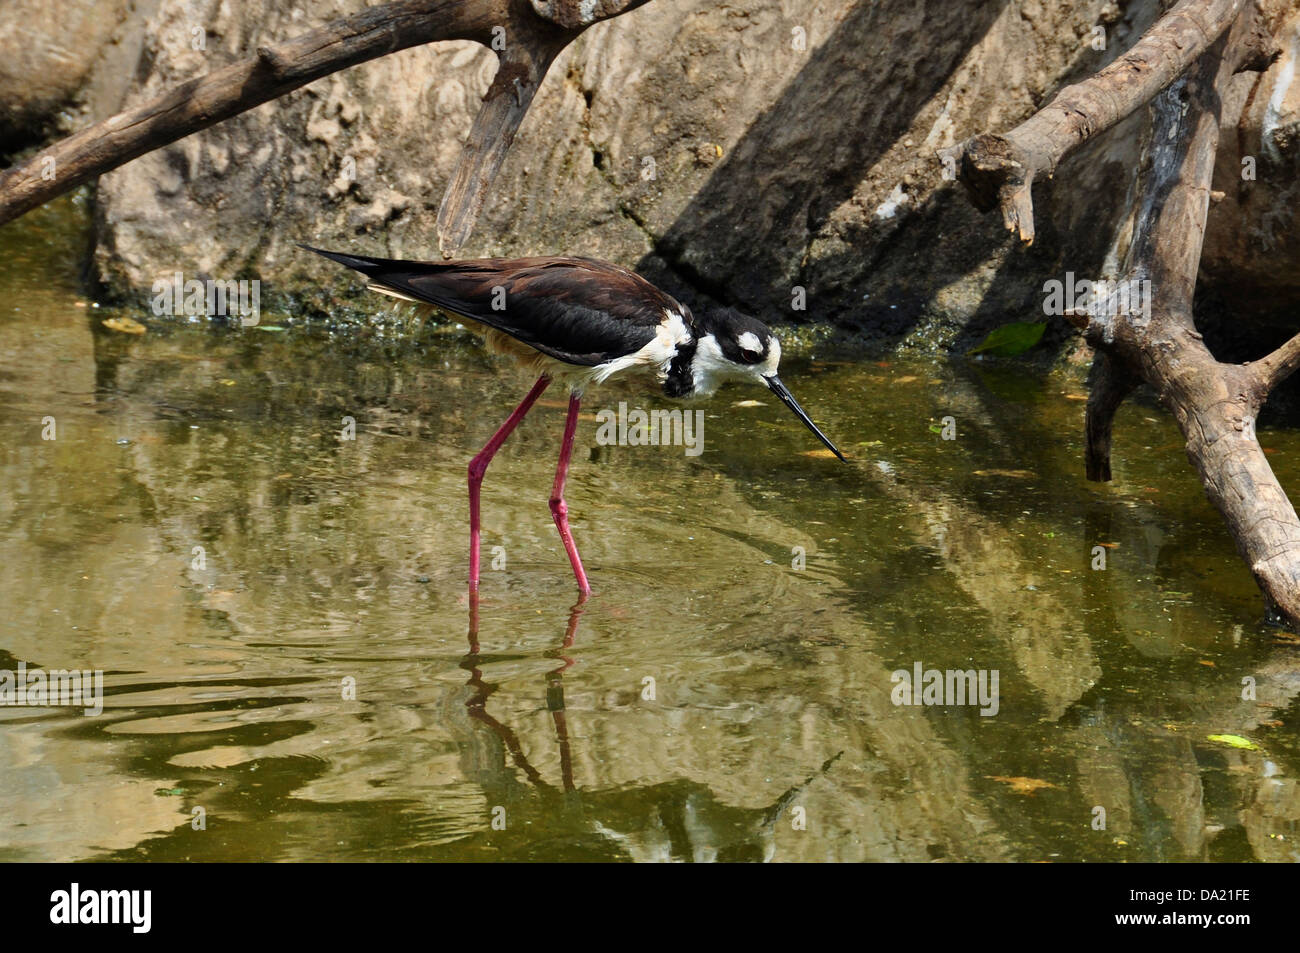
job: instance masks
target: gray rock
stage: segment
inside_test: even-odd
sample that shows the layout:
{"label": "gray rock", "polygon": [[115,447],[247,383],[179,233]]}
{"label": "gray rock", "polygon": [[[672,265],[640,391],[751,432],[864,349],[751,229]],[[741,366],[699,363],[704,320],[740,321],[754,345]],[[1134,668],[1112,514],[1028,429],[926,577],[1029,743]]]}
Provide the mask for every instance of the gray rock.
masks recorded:
{"label": "gray rock", "polygon": [[0,26],[0,155],[10,154],[22,146],[60,128],[60,111],[71,106],[86,84],[94,64],[116,43],[115,33],[127,18],[128,0],[61,0],[55,4],[45,0],[5,0]]}
{"label": "gray rock", "polygon": [[[1096,278],[1115,270],[1122,248],[1115,243],[1141,156],[1145,109],[1062,164],[1055,181],[1036,188],[1038,239],[1030,250],[1014,249],[996,216],[980,216],[944,174],[935,152],[976,132],[1010,128],[1065,84],[1093,73],[1132,43],[1157,15],[1156,0],[1137,0],[1123,9],[1097,0],[997,3],[974,0],[757,0],[742,4],[658,0],[588,31],[553,64],[462,256],[583,253],[635,266],[689,302],[725,300],[775,321],[822,321],[931,346],[952,346],[1007,320],[1041,314],[1042,282],[1068,271]],[[162,275],[262,278],[266,293],[292,292],[303,309],[328,309],[359,288],[355,278],[295,248],[296,242],[402,257],[436,257],[433,220],[463,140],[496,66],[492,54],[472,43],[444,43],[399,53],[340,73],[104,175],[98,189],[95,272],[119,294],[143,294]],[[363,6],[362,0],[331,0],[289,11],[270,1],[160,0],[136,25],[144,47],[125,104],[133,104],[274,39],[291,37]],[[1277,302],[1300,294],[1300,245],[1276,201],[1296,186],[1295,168],[1274,157],[1271,175],[1212,208],[1205,274],[1240,284],[1266,280]],[[1266,121],[1280,156],[1293,155],[1297,94],[1283,87],[1287,60],[1262,77],[1238,76],[1244,91],[1259,83],[1243,128]],[[117,72],[104,65],[90,81],[102,101]],[[1220,162],[1229,173],[1241,163],[1229,133]],[[1248,95],[1245,91],[1224,115],[1232,129]],[[1105,26],[1107,50],[1092,49],[1097,25]],[[194,29],[203,29],[207,48],[193,50]],[[802,287],[807,310],[794,307]]]}

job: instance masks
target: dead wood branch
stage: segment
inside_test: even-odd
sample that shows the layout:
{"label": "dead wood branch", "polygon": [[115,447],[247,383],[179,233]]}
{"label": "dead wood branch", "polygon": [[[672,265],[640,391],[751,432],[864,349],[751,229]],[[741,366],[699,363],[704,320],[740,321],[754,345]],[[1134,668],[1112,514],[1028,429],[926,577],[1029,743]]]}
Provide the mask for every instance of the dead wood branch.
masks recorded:
{"label": "dead wood branch", "polygon": [[444,193],[437,218],[437,235],[440,249],[448,258],[469,238],[490,186],[501,166],[536,92],[552,62],[568,41],[567,33],[555,37],[517,45],[502,54],[497,73],[472,126],[453,175]]}
{"label": "dead wood branch", "polygon": [[1300,366],[1300,335],[1253,365],[1221,364],[1210,354],[1194,324],[1193,304],[1220,131],[1222,97],[1234,72],[1266,68],[1275,54],[1255,4],[1239,0],[1182,0],[1122,58],[1090,79],[1062,91],[1049,105],[1006,135],[979,135],[944,154],[960,162],[960,173],[974,203],[984,211],[1001,206],[1005,223],[1026,242],[1033,240],[1031,188],[1035,174],[1051,172],[1068,152],[1150,100],[1152,121],[1125,269],[1126,280],[1150,283],[1145,308],[1122,307],[1114,294],[1099,308],[1066,313],[1097,352],[1087,415],[1086,473],[1092,480],[1109,480],[1111,439],[1115,411],[1138,381],[1148,383],[1172,413],[1185,437],[1187,454],[1259,586],[1274,619],[1300,629],[1300,520],[1273,472],[1255,434],[1255,420],[1272,387]]}
{"label": "dead wood branch", "polygon": [[1102,353],[1094,360],[1094,378],[1086,409],[1085,426],[1086,441],[1085,460],[1087,480],[1106,483],[1112,479],[1111,464],[1111,450],[1114,417],[1122,402],[1138,384],[1138,380],[1127,369],[1117,366]]}
{"label": "dead wood branch", "polygon": [[1115,401],[1115,388],[1107,382],[1118,369],[1149,384],[1175,417],[1185,437],[1187,454],[1254,576],[1276,620],[1300,628],[1300,519],[1274,474],[1255,435],[1255,421],[1271,386],[1300,364],[1300,339],[1294,339],[1255,365],[1222,364],[1212,357],[1194,326],[1192,301],[1210,199],[1211,181],[1219,139],[1222,96],[1249,39],[1254,10],[1248,8],[1226,36],[1207,51],[1188,74],[1157,96],[1152,105],[1153,125],[1127,266],[1128,275],[1152,282],[1150,314],[1123,312],[1090,315],[1084,335],[1113,370],[1100,369],[1092,398],[1102,410]]}
{"label": "dead wood branch", "polygon": [[1255,374],[1258,386],[1267,394],[1300,366],[1300,335],[1296,335],[1269,355],[1250,365]]}
{"label": "dead wood branch", "polygon": [[1031,188],[1037,175],[1051,176],[1062,159],[1084,142],[1118,123],[1163,90],[1220,37],[1239,14],[1247,0],[1182,0],[1127,52],[1092,77],[1062,90],[1051,102],[1009,133],[978,135],[940,154],[951,160],[974,205],[984,213],[1000,206],[1005,226],[1028,245],[1035,237]]}
{"label": "dead wood branch", "polygon": [[400,0],[365,10],[293,40],[258,47],[255,56],[193,79],[155,98],[58,141],[23,164],[0,173],[0,225],[65,192],[131,160],[335,72],[399,50],[435,41],[474,40],[495,49],[502,62],[475,123],[438,216],[439,240],[456,245],[468,238],[479,208],[548,67],[560,50],[591,24],[639,7],[645,0]]}

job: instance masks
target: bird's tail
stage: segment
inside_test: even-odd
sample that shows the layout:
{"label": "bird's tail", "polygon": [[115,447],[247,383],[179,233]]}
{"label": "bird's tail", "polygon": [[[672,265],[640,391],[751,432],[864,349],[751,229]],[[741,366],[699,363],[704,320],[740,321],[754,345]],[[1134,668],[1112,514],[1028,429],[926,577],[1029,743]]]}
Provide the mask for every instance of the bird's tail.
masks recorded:
{"label": "bird's tail", "polygon": [[298,243],[298,247],[310,251],[365,274],[369,275],[393,264],[390,260],[348,254],[320,249],[303,243]]}
{"label": "bird's tail", "polygon": [[308,250],[363,274],[369,279],[367,287],[371,290],[404,300],[423,303],[403,290],[386,281],[385,276],[391,274],[401,266],[419,265],[424,263],[407,262],[348,254],[320,249],[299,242],[298,247]]}

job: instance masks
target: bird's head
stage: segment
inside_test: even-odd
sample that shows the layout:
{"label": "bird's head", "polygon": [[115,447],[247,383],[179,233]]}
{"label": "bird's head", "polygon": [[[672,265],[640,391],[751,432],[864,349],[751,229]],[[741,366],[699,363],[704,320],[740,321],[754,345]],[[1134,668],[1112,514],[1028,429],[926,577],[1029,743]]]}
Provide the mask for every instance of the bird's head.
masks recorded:
{"label": "bird's head", "polygon": [[698,333],[694,358],[691,363],[692,393],[698,396],[710,396],[724,383],[730,381],[745,381],[761,384],[769,389],[841,460],[846,458],[820,430],[777,376],[781,354],[780,342],[765,324],[732,308],[720,308],[695,319]]}

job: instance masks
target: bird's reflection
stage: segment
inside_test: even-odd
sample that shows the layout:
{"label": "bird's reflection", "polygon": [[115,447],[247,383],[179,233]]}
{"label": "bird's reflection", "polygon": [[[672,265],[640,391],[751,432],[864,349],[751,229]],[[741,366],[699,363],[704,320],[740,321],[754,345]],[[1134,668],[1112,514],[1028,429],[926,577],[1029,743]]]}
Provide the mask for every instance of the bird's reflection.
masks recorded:
{"label": "bird's reflection", "polygon": [[573,778],[573,758],[566,717],[564,675],[575,663],[571,654],[587,599],[580,599],[571,609],[560,644],[545,654],[559,663],[545,674],[547,709],[552,715],[560,762],[560,788],[547,781],[528,758],[515,731],[488,712],[488,701],[500,686],[483,678],[483,666],[488,659],[482,654],[479,636],[479,599],[473,591],[469,599],[469,651],[460,665],[469,672],[467,710],[471,718],[491,729],[518,768],[547,803],[556,797],[563,798],[562,812],[574,838],[569,847],[580,843],[595,857],[609,855],[638,860],[772,860],[776,853],[776,823],[808,786],[827,773],[843,751],[826,760],[811,775],[792,785],[770,804],[759,808],[736,808],[720,803],[709,789],[683,780],[629,790],[579,792]]}

